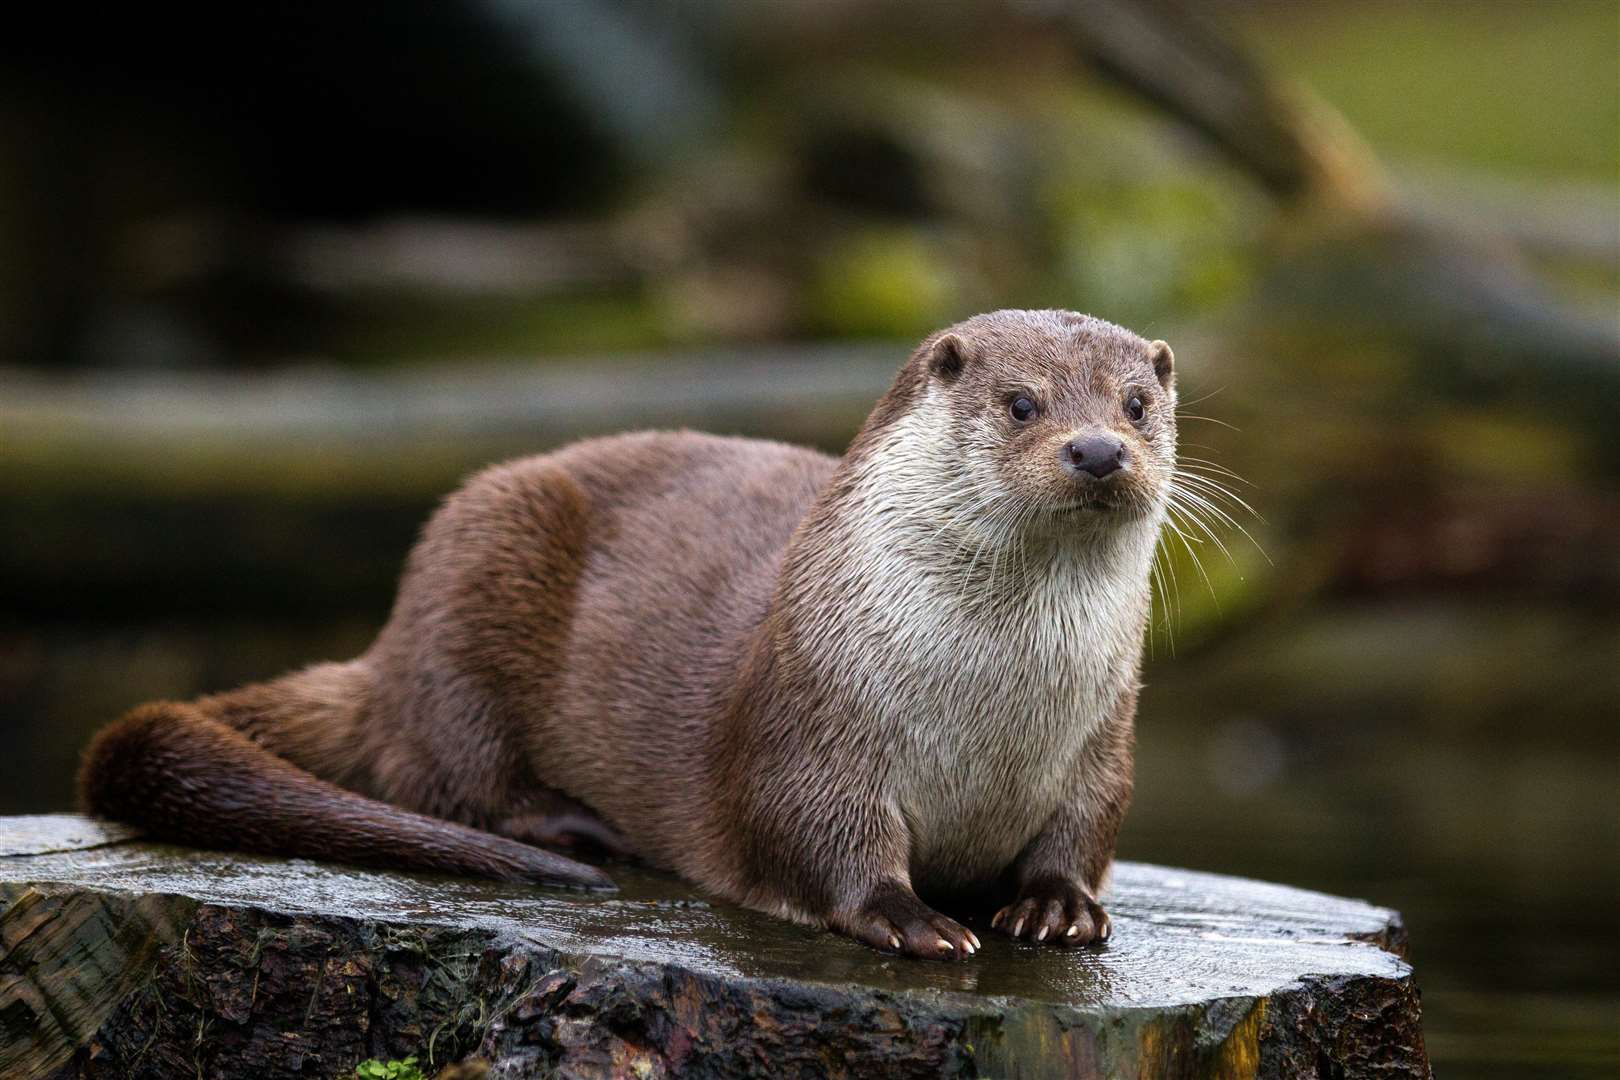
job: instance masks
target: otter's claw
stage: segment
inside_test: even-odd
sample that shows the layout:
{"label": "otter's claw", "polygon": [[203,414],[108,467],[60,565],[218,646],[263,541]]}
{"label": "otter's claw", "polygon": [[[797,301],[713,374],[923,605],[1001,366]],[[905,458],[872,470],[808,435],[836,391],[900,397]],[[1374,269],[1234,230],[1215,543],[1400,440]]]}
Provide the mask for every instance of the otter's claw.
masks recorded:
{"label": "otter's claw", "polygon": [[1106,912],[1087,891],[1069,881],[1048,878],[1028,883],[1021,889],[1019,898],[996,913],[991,922],[992,927],[1005,929],[1011,936],[1039,944],[1070,946],[1104,942],[1111,935],[1111,922]]}
{"label": "otter's claw", "polygon": [[859,941],[881,951],[928,959],[945,960],[963,959],[974,954],[981,946],[977,936],[953,920],[931,909],[904,886],[893,884],[876,889],[855,913],[833,921],[834,925]]}

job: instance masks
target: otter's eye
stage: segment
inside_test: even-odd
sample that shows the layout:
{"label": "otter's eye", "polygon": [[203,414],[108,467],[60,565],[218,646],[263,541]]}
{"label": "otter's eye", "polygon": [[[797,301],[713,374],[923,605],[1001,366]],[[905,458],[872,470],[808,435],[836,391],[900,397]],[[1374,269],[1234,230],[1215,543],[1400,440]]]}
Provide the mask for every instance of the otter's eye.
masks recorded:
{"label": "otter's eye", "polygon": [[1145,405],[1140,395],[1134,394],[1127,399],[1124,407],[1126,415],[1134,422],[1140,422],[1145,416]]}
{"label": "otter's eye", "polygon": [[1013,420],[1020,423],[1028,422],[1037,413],[1037,406],[1031,399],[1025,396],[1019,396],[1012,401],[1009,406],[1009,413]]}

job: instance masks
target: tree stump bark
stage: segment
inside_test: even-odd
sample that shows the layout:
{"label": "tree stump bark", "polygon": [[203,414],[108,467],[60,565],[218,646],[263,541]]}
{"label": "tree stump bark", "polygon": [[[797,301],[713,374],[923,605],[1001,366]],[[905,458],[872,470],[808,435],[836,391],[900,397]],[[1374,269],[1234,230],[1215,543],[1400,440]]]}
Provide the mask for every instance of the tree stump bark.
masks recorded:
{"label": "tree stump bark", "polygon": [[188,850],[142,842],[128,829],[71,816],[0,818],[0,1077],[343,1077],[362,1059],[418,1057],[427,1075],[459,1062],[453,1075],[607,1077],[1295,1077],[1428,1077],[1418,996],[1398,914],[1357,901],[1216,875],[1122,862],[1108,898],[1116,933],[1106,947],[1062,952],[1016,944],[979,926],[985,949],[962,965],[888,959],[847,941],[702,898],[669,876],[616,866],[621,893],[604,896]]}

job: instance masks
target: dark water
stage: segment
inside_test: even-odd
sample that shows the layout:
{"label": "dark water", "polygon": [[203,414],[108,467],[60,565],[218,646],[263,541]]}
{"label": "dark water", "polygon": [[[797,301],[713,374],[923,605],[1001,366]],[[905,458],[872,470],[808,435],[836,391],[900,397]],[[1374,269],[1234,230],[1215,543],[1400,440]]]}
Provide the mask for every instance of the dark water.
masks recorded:
{"label": "dark water", "polygon": [[[1358,604],[1347,601],[1257,623],[1216,645],[1170,657],[1157,645],[1139,722],[1139,789],[1120,847],[1125,857],[1258,877],[1372,900],[1405,913],[1424,1002],[1429,1048],[1441,1076],[1552,1077],[1613,1075],[1620,1064],[1620,819],[1616,801],[1620,732],[1613,713],[1620,626],[1610,618],[1523,606],[1508,611],[1446,603]],[[11,627],[0,638],[7,721],[0,733],[0,813],[67,807],[75,751],[93,726],[135,700],[225,686],[310,659],[350,654],[365,644],[371,623],[359,616],[309,623],[296,619]]]}
{"label": "dark water", "polygon": [[1438,603],[1339,607],[1258,629],[1203,655],[1160,664],[1150,673],[1140,726],[1138,797],[1121,844],[1122,854],[1262,877],[1375,900],[1405,913],[1424,1002],[1427,1039],[1438,1076],[1613,1076],[1620,1067],[1620,784],[1620,729],[1615,712],[1620,632],[1613,620],[1525,608],[1509,612]]}

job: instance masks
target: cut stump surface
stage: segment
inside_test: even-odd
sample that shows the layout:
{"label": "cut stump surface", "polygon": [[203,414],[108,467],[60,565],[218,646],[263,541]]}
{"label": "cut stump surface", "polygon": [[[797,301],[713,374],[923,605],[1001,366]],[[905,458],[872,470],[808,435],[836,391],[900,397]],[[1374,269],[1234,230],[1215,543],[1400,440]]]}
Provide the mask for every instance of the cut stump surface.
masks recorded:
{"label": "cut stump surface", "polygon": [[1417,992],[1398,914],[1362,902],[1223,876],[1121,862],[1107,898],[1115,933],[1107,946],[1068,951],[1017,944],[975,922],[984,950],[964,964],[925,963],[881,956],[845,940],[703,898],[670,877],[623,865],[612,868],[622,892],[605,896],[176,848],[140,841],[130,830],[71,816],[0,818],[0,1077],[351,1077],[357,1061],[418,1056],[426,1073],[465,1061],[470,1075],[610,1077],[1176,1077],[1428,1077]]}

